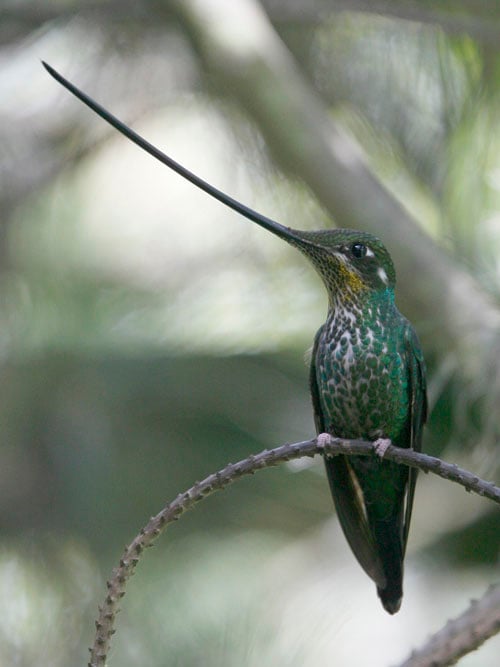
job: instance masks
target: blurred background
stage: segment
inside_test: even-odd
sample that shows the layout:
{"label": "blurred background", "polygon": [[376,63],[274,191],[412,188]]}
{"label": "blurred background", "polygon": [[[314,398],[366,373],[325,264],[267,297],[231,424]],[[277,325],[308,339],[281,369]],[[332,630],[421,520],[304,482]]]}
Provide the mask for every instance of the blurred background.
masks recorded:
{"label": "blurred background", "polygon": [[[427,358],[432,414],[425,434],[425,450],[498,481],[500,378],[500,8],[495,1],[265,2],[56,2],[9,0],[0,7],[0,355],[0,665],[86,665],[98,604],[105,595],[105,581],[126,545],[150,516],[192,483],[230,462],[270,447],[311,437],[314,433],[305,354],[325,316],[326,300],[321,282],[297,252],[203,194],[119,136],[53,81],[39,63],[44,59],[177,160],[234,197],[285,224],[306,230],[351,225],[380,234],[392,253],[398,273],[398,303],[417,328]],[[335,518],[321,460],[264,471],[208,499],[166,532],[142,560],[124,598],[110,660],[113,665],[251,666],[396,665],[498,578],[500,515],[494,505],[434,476],[420,476],[408,549],[403,607],[395,618],[384,613],[372,584],[352,557]],[[459,664],[486,667],[497,665],[500,643],[497,637]],[[320,138],[342,136],[340,145]]]}

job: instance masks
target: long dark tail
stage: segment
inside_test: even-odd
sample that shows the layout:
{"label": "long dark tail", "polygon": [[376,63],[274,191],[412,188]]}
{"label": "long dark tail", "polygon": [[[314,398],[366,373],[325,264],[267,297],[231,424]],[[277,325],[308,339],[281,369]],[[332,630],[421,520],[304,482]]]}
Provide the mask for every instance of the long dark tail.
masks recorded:
{"label": "long dark tail", "polygon": [[387,521],[378,521],[374,523],[373,529],[378,551],[381,556],[382,565],[386,581],[384,586],[377,586],[377,592],[382,603],[386,611],[391,614],[395,614],[400,609],[403,595],[403,589],[402,585],[403,575],[403,557],[401,539],[401,520],[399,516]]}
{"label": "long dark tail", "polygon": [[392,502],[392,509],[385,503],[379,504],[379,491],[366,488],[362,489],[353,467],[357,462],[355,456],[348,460],[341,455],[330,459],[325,459],[326,468],[334,501],[341,526],[352,550],[359,563],[376,584],[378,594],[384,607],[388,613],[395,614],[401,606],[404,550],[403,545],[403,502]]}

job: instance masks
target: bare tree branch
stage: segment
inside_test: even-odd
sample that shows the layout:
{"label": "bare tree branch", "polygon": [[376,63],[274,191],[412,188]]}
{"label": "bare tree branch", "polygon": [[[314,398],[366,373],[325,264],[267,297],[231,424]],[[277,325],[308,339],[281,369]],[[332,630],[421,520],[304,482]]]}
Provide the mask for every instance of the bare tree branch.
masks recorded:
{"label": "bare tree branch", "polygon": [[[111,579],[107,583],[108,592],[103,604],[99,609],[99,617],[96,623],[96,636],[91,652],[89,667],[104,667],[114,629],[115,617],[119,610],[119,601],[124,595],[127,582],[134,570],[144,550],[151,546],[168,524],[178,519],[183,514],[212,493],[223,489],[241,477],[252,474],[262,469],[305,456],[312,457],[318,454],[329,455],[355,455],[368,456],[373,455],[373,443],[361,441],[332,438],[328,444],[318,444],[317,439],[282,446],[253,455],[234,464],[230,463],[226,467],[198,482],[185,492],[180,495],[149,521],[126,549],[117,568],[113,570]],[[430,456],[410,450],[389,446],[384,456],[385,459],[433,473],[463,486],[468,490],[500,503],[500,488],[475,476],[469,472]]]}
{"label": "bare tree branch", "polygon": [[409,658],[399,665],[399,667],[444,667],[455,664],[460,658],[476,649],[485,641],[500,631],[500,584],[490,587],[481,599],[472,601],[468,609],[458,617],[448,622],[445,627],[430,638],[422,648],[414,651]]}

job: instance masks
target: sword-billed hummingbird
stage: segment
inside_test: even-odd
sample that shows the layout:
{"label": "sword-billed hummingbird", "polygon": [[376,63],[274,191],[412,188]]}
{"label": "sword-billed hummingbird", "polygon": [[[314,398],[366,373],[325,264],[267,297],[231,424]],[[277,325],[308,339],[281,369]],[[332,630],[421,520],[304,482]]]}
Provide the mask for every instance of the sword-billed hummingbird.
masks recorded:
{"label": "sword-billed hummingbird", "polygon": [[395,271],[391,257],[382,242],[369,233],[346,229],[318,231],[299,231],[284,226],[243,205],[190,172],[137,134],[44,62],[48,73],[105,120],[143,149],[201,189],[241,214],[299,249],[311,262],[321,277],[328,293],[328,311],[326,321],[315,336],[310,373],[310,385],[317,433],[343,438],[373,441],[380,457],[342,456],[324,457],[332,495],[341,525],[351,548],[362,567],[375,583],[384,608],[392,615],[399,610],[402,598],[403,563],[411,515],[417,471],[382,459],[388,442],[400,447],[420,450],[423,426],[427,414],[425,368],[419,342],[412,326],[399,312],[394,301]]}

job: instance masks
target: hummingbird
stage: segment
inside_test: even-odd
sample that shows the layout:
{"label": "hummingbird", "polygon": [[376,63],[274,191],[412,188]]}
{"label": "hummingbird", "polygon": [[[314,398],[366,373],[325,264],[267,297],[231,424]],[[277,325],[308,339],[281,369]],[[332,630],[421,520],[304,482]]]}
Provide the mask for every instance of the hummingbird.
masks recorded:
{"label": "hummingbird", "polygon": [[426,380],[425,365],[420,345],[413,326],[399,311],[395,303],[395,268],[388,250],[378,238],[366,232],[349,229],[332,229],[317,231],[301,231],[287,227],[253,210],[206,182],[151,144],[47,64],[43,63],[49,74],[103,119],[151,155],[216,199],[298,249],[311,263],[323,281],[328,297],[327,318],[314,337],[309,380],[317,434],[322,438],[331,436],[348,439],[359,439],[374,442],[375,456],[325,456],[326,471],[338,518],[348,543],[360,565],[374,582],[383,607],[392,615],[400,609],[403,592],[403,565],[411,517],[416,481],[416,470],[382,459],[388,444],[421,451],[423,427],[427,417]]}

